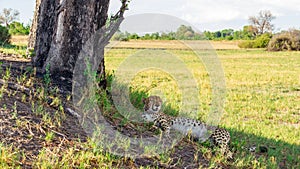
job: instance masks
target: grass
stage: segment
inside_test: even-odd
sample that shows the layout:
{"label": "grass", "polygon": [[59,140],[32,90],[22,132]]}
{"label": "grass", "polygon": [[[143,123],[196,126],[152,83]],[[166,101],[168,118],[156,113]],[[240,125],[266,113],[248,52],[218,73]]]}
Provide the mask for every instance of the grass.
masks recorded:
{"label": "grass", "polygon": [[[300,136],[299,132],[300,122],[300,52],[267,52],[263,50],[254,50],[236,49],[233,43],[222,46],[221,42],[213,42],[219,45],[220,50],[216,51],[223,66],[226,80],[226,103],[220,125],[230,131],[232,139],[231,146],[236,153],[234,161],[227,161],[221,157],[213,155],[211,150],[205,146],[196,145],[205,158],[209,159],[211,169],[220,163],[233,168],[299,168],[300,154]],[[202,63],[197,57],[193,51],[185,50],[175,40],[169,44],[163,41],[152,41],[140,42],[131,41],[118,44],[117,48],[110,49],[105,55],[106,71],[119,76],[118,70],[122,70],[120,74],[134,73],[130,82],[131,100],[135,106],[141,108],[140,98],[146,94],[158,94],[164,99],[164,109],[167,114],[176,115],[180,112],[184,111],[188,108],[182,106],[183,98],[193,101],[185,95],[194,96],[192,88],[197,87],[198,91],[199,101],[195,118],[206,121],[209,113],[212,93],[209,74]],[[76,146],[63,150],[56,147],[52,148],[44,148],[33,163],[35,168],[68,168],[72,167],[87,168],[94,166],[105,168],[117,167],[122,164],[130,164],[130,160],[122,159],[106,152],[97,146],[91,140],[86,143],[76,142]],[[49,116],[42,107],[42,103],[48,97],[46,89],[39,88],[35,94],[42,102],[32,103],[32,112],[42,116],[43,121],[49,126],[59,126],[61,117],[54,118]],[[10,147],[6,147],[0,144],[1,160],[1,167],[18,167],[20,156],[18,152]],[[135,65],[149,66],[147,59],[154,64],[156,59],[160,61],[170,61],[170,67],[178,69],[171,73],[162,69],[142,69],[136,72]],[[182,62],[195,80],[195,84],[180,68],[180,64],[167,60],[169,56],[174,56]],[[106,96],[102,95],[98,98],[107,113],[114,111]],[[260,153],[257,149],[255,153],[251,153],[245,149],[251,145],[260,146],[265,146],[269,149],[267,153]],[[169,152],[159,155],[159,161],[167,164],[172,161]],[[52,131],[48,131],[43,139],[50,143],[56,137]],[[6,71],[2,71],[3,79],[7,80],[11,78],[10,72],[7,68]],[[60,99],[53,96],[52,104],[58,106],[62,104]],[[164,45],[164,50],[141,50],[145,48],[153,48]],[[18,83],[24,85],[26,81],[22,75],[18,79]],[[7,53],[17,51],[16,46],[12,46],[12,50]],[[51,82],[45,75],[44,79],[45,83]],[[185,82],[186,86],[180,88],[181,81]],[[6,93],[3,85],[0,93]],[[7,50],[3,46],[0,50]],[[126,62],[133,66],[126,66]]]}
{"label": "grass", "polygon": [[11,44],[7,44],[0,47],[0,52],[2,52],[6,54],[20,55],[25,58],[26,58],[26,47],[27,49],[26,45],[17,45]]}
{"label": "grass", "polygon": [[12,148],[12,146],[7,147],[2,145],[2,143],[0,143],[0,167],[3,168],[20,168],[20,164],[19,161],[20,159],[18,151]]}
{"label": "grass", "polygon": [[26,53],[27,43],[28,36],[20,35],[18,36],[12,36],[11,40],[11,44],[6,44],[2,46],[0,46],[0,53],[10,54],[22,56],[25,59],[27,59]]}
{"label": "grass", "polygon": [[28,42],[28,35],[15,35],[11,37],[11,42],[12,44],[22,46],[26,46]]}
{"label": "grass", "polygon": [[[178,41],[174,40],[175,41],[165,40],[143,40],[141,44],[141,40],[130,40],[130,41],[123,42],[125,41],[117,42],[113,42],[108,45],[108,47],[125,48],[125,49],[132,48],[130,49],[142,48],[169,49],[189,49],[182,41]],[[214,48],[215,49],[219,50],[230,49],[238,49],[240,48],[236,45],[240,42],[238,41],[233,41],[235,40],[231,41],[210,41],[210,43]],[[189,41],[199,43],[199,41]]]}
{"label": "grass", "polygon": [[[238,50],[231,49],[227,50],[218,50],[217,53],[222,63],[226,79],[227,92],[225,110],[220,125],[230,130],[232,137],[232,142],[236,145],[235,149],[247,146],[255,145],[258,146],[265,145],[269,148],[266,157],[261,157],[257,159],[247,155],[242,150],[239,159],[233,164],[237,166],[244,164],[255,165],[262,164],[269,168],[273,168],[284,163],[289,168],[295,168],[299,167],[300,137],[299,131],[300,123],[300,52],[267,52],[263,50]],[[182,91],[180,91],[176,80],[166,73],[160,70],[144,70],[136,74],[136,75],[131,81],[131,89],[136,90],[145,91],[149,94],[160,94],[173,110],[180,110]],[[211,88],[208,74],[203,66],[192,51],[184,50],[177,50],[173,48],[167,51],[175,55],[183,61],[194,76],[199,89],[200,101],[201,102],[197,118],[205,121],[209,112],[209,106],[211,99]],[[110,71],[122,69],[122,62],[135,55],[139,55],[140,50],[134,49],[117,48],[109,50],[106,56],[106,69]],[[139,60],[133,60],[133,66],[145,64],[146,61],[141,56]],[[153,51],[143,53],[145,58]],[[163,56],[158,55],[151,57],[163,58]],[[181,76],[179,72],[176,76]],[[174,68],[178,66],[173,64]],[[133,68],[129,67],[128,71]]]}

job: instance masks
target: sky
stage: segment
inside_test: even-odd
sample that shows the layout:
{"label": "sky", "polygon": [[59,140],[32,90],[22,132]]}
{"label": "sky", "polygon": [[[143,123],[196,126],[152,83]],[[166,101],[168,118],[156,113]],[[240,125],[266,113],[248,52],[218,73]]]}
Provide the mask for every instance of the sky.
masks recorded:
{"label": "sky", "polygon": [[[275,31],[285,30],[289,28],[293,28],[300,29],[300,0],[243,0],[200,0],[131,0],[129,6],[129,10],[125,12],[125,17],[129,17],[134,15],[148,13],[169,15],[180,19],[191,24],[196,28],[201,31],[207,30],[211,31],[215,31],[229,28],[237,30],[242,29],[244,25],[249,24],[248,20],[249,16],[254,16],[258,14],[260,10],[269,10],[277,17],[272,22],[275,26]],[[25,23],[25,24],[30,23],[31,17],[32,19],[35,4],[35,0],[0,0],[0,8],[1,12],[5,8],[10,8],[18,10],[20,12],[19,21]],[[115,13],[120,5],[120,0],[111,0],[109,14]]]}

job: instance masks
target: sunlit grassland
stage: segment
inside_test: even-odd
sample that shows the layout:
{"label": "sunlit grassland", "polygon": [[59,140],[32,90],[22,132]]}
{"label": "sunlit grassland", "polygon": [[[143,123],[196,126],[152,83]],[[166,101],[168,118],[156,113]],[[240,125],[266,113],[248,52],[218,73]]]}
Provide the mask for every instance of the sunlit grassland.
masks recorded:
{"label": "sunlit grassland", "polygon": [[[108,47],[112,46],[124,48],[145,48],[172,49],[189,49],[182,41],[178,41],[174,40],[175,41],[165,40],[132,40],[128,41],[114,42],[108,45]],[[210,41],[210,43],[213,47],[215,49],[239,49],[238,45],[239,41],[234,40],[232,41]],[[201,41],[188,41],[190,42],[194,42],[201,43]],[[202,43],[207,43],[204,41],[202,41]]]}
{"label": "sunlit grassland", "polygon": [[25,59],[26,51],[26,47],[27,49],[26,45],[9,45],[11,44],[7,45],[0,46],[0,51],[1,53],[10,54],[23,56]]}
{"label": "sunlit grassland", "polygon": [[[300,52],[267,52],[263,50],[248,50],[236,49],[235,42],[226,43],[220,42],[213,42],[213,46],[220,50],[215,51],[222,63],[226,80],[226,101],[220,126],[224,127],[230,131],[232,139],[231,148],[236,152],[234,161],[224,163],[235,168],[277,168],[279,164],[287,168],[299,168],[300,154],[300,136],[299,132],[300,122]],[[171,61],[169,66],[173,68],[174,74],[162,69],[141,69],[131,80],[130,86],[133,93],[137,92],[160,95],[164,99],[166,113],[176,115],[180,112],[188,113],[182,106],[182,101],[191,102],[193,94],[199,95],[199,106],[196,112],[196,119],[206,121],[211,107],[212,91],[210,81],[210,73],[206,71],[205,66],[194,52],[185,48],[182,44],[175,41],[130,41],[119,44],[114,48],[107,51],[105,57],[106,71],[116,75],[123,61],[129,60],[129,65],[123,73],[135,71],[135,67],[139,65],[149,66],[148,61],[160,61],[162,66],[167,59],[161,56],[174,56],[180,63]],[[88,168],[94,163],[103,168],[112,168],[114,163],[124,163],[121,159],[109,153],[98,147],[92,141],[87,143],[77,143],[87,151],[78,151],[76,147],[65,150],[59,156],[58,149],[50,150],[46,148],[42,150],[34,163],[35,168],[68,168],[76,166]],[[18,160],[24,157],[9,146],[5,147],[0,145],[1,167],[19,165]],[[258,146],[263,145],[268,147],[268,152],[252,154],[244,148],[253,145]],[[7,53],[13,53],[18,45],[24,46],[19,50],[25,53],[25,44],[17,44],[18,39]],[[194,78],[192,80],[181,69],[182,63]],[[48,114],[42,112],[47,122],[54,125],[53,120],[47,116]],[[207,158],[214,163],[220,163],[219,158]],[[47,133],[46,138],[49,142],[53,139],[51,133]],[[206,147],[201,147],[200,151],[206,156]],[[186,84],[182,90],[179,86],[182,81]],[[164,50],[152,50],[158,47]],[[143,103],[134,103],[134,105],[140,104],[139,109]],[[193,93],[195,85],[197,93]],[[7,49],[0,46],[0,50]],[[148,51],[143,48],[150,48]],[[142,95],[132,97],[137,98]],[[187,95],[192,97],[183,97]]]}
{"label": "sunlit grassland", "polygon": [[13,35],[10,40],[11,44],[0,45],[0,52],[7,54],[20,55],[26,58],[26,52],[28,37],[27,35]]}
{"label": "sunlit grassland", "polygon": [[[220,125],[230,130],[233,144],[242,147],[255,145],[257,146],[264,145],[268,147],[267,166],[274,162],[278,164],[285,161],[289,167],[295,167],[299,166],[300,156],[300,134],[299,130],[300,124],[300,52],[267,52],[263,50],[231,50],[217,50],[216,52],[223,66],[226,79],[226,86],[227,90],[224,111]],[[162,70],[144,70],[138,72],[131,82],[131,89],[145,91],[149,94],[158,94],[164,97],[164,101],[175,111],[179,111],[181,105],[183,92],[179,90],[176,78],[172,77],[169,73]],[[209,74],[202,63],[193,51],[172,49],[167,51],[183,61],[196,80],[199,92],[200,104],[197,114],[199,119],[205,121],[210,110],[211,94],[211,88]],[[121,49],[111,49],[105,54],[106,70],[111,71],[117,71],[124,60],[136,55],[144,49]],[[132,65],[145,64],[142,56],[140,59],[132,61]],[[177,76],[185,76],[179,72]],[[176,70],[178,65],[174,64]],[[158,55],[152,57],[162,57]],[[129,70],[133,68],[128,67]]]}

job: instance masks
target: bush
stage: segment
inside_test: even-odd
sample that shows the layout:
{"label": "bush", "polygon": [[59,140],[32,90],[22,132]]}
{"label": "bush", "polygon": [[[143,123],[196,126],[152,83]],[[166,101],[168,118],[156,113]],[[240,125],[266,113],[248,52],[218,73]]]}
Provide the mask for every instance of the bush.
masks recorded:
{"label": "bush", "polygon": [[117,32],[113,35],[112,40],[121,41],[128,41],[129,40],[128,37],[128,33],[123,33],[119,31]]}
{"label": "bush", "polygon": [[139,39],[140,38],[135,32],[134,34],[130,34],[128,38],[129,39]]}
{"label": "bush", "polygon": [[5,27],[0,25],[0,45],[6,44],[10,43],[10,39],[11,37],[9,33],[9,30]]}
{"label": "bush", "polygon": [[127,37],[122,37],[118,40],[121,41],[129,41],[129,38]]}
{"label": "bush", "polygon": [[238,43],[238,47],[243,48],[254,48],[254,45],[255,41],[253,40],[248,40],[244,41],[240,41],[242,42]]}
{"label": "bush", "polygon": [[267,47],[272,35],[268,33],[264,34],[263,34],[258,37],[254,40],[248,40],[240,42],[238,45],[240,48],[263,48]]}
{"label": "bush", "polygon": [[254,48],[265,48],[267,47],[269,42],[271,39],[272,35],[268,33],[264,33],[266,34],[263,34],[256,38],[253,45]]}
{"label": "bush", "polygon": [[234,39],[233,36],[226,36],[226,40],[233,40]]}
{"label": "bush", "polygon": [[30,32],[30,26],[26,26],[26,28],[22,23],[18,22],[11,22],[13,23],[9,24],[9,33],[12,35],[28,35]]}
{"label": "bush", "polygon": [[287,50],[290,51],[294,50],[296,51],[300,51],[300,30],[290,30],[286,32],[283,32],[274,36],[271,40],[268,46],[268,51],[283,51]]}

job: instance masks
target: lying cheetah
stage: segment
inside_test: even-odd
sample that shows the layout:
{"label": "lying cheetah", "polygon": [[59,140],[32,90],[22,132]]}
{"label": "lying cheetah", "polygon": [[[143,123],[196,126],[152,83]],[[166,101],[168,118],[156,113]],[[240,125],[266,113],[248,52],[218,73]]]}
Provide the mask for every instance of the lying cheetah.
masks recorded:
{"label": "lying cheetah", "polygon": [[159,96],[151,96],[143,100],[144,106],[144,111],[142,114],[142,119],[147,122],[154,122],[154,126],[160,128],[169,137],[170,129],[174,129],[186,135],[189,134],[194,138],[195,138],[202,142],[205,141],[207,132],[211,131],[212,133],[208,139],[216,146],[220,148],[221,152],[226,154],[228,158],[232,158],[232,154],[228,148],[228,144],[230,140],[230,135],[228,131],[222,128],[214,126],[210,126],[200,121],[192,119],[181,117],[175,117],[167,115],[160,111],[162,103],[162,101]]}

